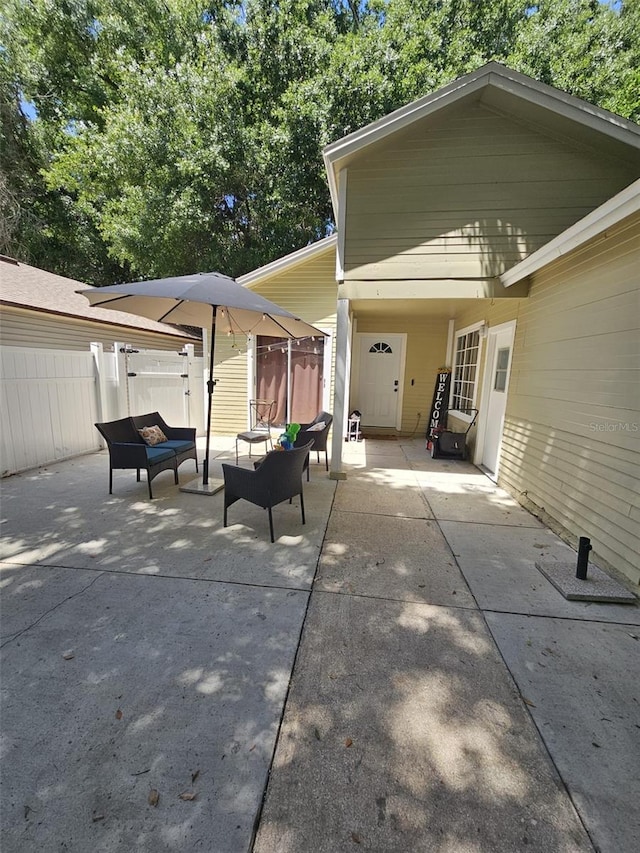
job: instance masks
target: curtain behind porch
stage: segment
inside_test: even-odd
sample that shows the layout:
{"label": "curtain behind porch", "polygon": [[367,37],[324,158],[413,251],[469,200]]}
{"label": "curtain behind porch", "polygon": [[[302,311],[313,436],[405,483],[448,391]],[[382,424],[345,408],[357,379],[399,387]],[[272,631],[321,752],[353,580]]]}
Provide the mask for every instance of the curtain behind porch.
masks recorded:
{"label": "curtain behind porch", "polygon": [[322,409],[323,389],[323,353],[324,339],[313,341],[308,339],[300,342],[291,342],[291,420],[300,423],[310,423]]}
{"label": "curtain behind porch", "polygon": [[287,341],[274,343],[273,338],[258,336],[256,341],[257,349],[256,365],[257,399],[276,400],[276,409],[274,423],[278,426],[284,426],[286,422],[287,394]]}
{"label": "curtain behind porch", "polygon": [[[324,339],[314,340],[274,342],[273,338],[258,337],[256,341],[257,349],[256,365],[257,395],[259,399],[276,400],[275,426],[283,426],[289,421],[304,423],[309,422],[322,410],[323,384]],[[287,378],[289,342],[291,347],[291,376]],[[291,397],[291,415],[287,418],[287,393],[289,389]]]}

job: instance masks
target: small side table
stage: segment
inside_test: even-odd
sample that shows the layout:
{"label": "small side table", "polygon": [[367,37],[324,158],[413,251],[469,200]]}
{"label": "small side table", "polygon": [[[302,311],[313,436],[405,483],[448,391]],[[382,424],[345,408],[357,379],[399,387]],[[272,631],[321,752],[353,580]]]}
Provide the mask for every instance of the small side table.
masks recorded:
{"label": "small side table", "polygon": [[360,423],[361,419],[358,417],[350,417],[348,420],[348,424],[347,441],[360,441],[362,436],[360,428]]}

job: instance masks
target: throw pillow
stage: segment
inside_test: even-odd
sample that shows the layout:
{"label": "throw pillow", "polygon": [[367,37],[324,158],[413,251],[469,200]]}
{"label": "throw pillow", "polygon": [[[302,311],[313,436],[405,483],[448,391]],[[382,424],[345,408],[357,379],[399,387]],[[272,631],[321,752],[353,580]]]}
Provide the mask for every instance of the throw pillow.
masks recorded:
{"label": "throw pillow", "polygon": [[325,428],[326,424],[324,421],[320,421],[307,428],[306,432],[313,431],[321,431]]}
{"label": "throw pillow", "polygon": [[160,443],[165,442],[168,440],[160,427],[156,425],[152,426],[148,426],[138,430],[138,431],[145,443],[149,446],[154,446]]}

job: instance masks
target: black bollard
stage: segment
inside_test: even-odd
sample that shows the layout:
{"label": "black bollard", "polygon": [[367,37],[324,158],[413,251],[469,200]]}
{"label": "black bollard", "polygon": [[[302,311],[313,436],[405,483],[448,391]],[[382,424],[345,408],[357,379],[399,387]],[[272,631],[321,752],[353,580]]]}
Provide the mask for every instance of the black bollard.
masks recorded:
{"label": "black bollard", "polygon": [[580,537],[579,540],[578,555],[576,577],[583,580],[587,579],[587,572],[589,553],[592,549],[589,538],[585,537]]}

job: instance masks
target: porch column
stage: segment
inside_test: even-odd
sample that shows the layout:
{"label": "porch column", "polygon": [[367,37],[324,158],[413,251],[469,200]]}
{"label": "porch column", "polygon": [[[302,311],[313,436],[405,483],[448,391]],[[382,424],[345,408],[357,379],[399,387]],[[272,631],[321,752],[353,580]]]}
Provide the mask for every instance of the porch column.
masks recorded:
{"label": "porch column", "polygon": [[346,479],[346,475],[342,470],[342,452],[347,427],[349,395],[350,335],[349,299],[339,298],[337,302],[337,317],[336,340],[334,398],[334,420],[332,438],[331,466],[329,475],[330,479],[340,480]]}

